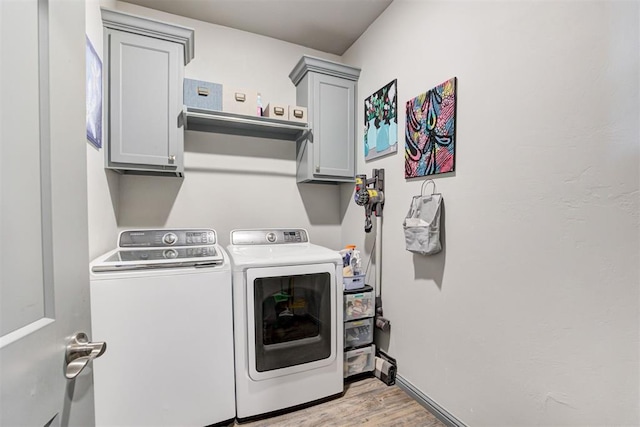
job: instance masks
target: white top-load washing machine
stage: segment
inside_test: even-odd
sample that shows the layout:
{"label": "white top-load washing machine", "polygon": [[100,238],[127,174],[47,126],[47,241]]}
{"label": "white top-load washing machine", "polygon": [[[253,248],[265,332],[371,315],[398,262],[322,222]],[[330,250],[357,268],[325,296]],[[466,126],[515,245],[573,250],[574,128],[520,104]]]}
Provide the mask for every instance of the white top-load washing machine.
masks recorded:
{"label": "white top-load washing machine", "polygon": [[120,233],[117,248],[91,262],[91,282],[90,289],[92,333],[107,342],[109,348],[102,357],[93,361],[96,426],[204,426],[235,418],[231,271],[227,254],[217,243],[215,231],[210,229],[176,229],[172,230],[128,230]]}
{"label": "white top-load washing machine", "polygon": [[342,259],[338,252],[310,243],[306,229],[267,229],[262,230],[235,230],[231,232],[231,243],[228,247],[233,271],[236,378],[236,411],[239,419],[252,417],[310,402],[343,393],[342,282]]}

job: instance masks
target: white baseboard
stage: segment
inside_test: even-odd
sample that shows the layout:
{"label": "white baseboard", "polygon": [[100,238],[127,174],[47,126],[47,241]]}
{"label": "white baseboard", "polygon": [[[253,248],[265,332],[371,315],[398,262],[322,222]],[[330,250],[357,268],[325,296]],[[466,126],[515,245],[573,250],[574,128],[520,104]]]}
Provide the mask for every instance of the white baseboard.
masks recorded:
{"label": "white baseboard", "polygon": [[404,391],[420,404],[420,405],[424,407],[442,422],[449,427],[467,427],[465,424],[436,403],[412,384],[400,375],[396,375],[396,383],[400,389]]}

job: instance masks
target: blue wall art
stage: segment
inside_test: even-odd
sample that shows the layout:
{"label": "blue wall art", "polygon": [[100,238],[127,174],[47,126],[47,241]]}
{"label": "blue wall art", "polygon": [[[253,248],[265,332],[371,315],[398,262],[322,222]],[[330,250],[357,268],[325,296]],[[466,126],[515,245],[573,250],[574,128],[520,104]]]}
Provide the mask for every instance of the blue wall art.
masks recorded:
{"label": "blue wall art", "polygon": [[86,37],[86,127],[87,139],[99,150],[102,146],[102,63],[88,37]]}
{"label": "blue wall art", "polygon": [[364,105],[365,110],[364,119],[364,152],[365,160],[369,160],[397,152],[397,78],[364,100]]}

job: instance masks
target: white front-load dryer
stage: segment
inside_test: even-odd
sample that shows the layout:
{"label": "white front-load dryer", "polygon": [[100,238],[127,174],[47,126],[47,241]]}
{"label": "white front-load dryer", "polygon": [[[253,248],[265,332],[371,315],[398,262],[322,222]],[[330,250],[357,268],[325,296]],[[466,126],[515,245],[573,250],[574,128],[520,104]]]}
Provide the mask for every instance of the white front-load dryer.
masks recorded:
{"label": "white front-load dryer", "polygon": [[232,262],[234,302],[234,337],[236,372],[236,412],[240,420],[338,395],[343,392],[342,282],[342,258],[336,251],[310,243],[305,229],[266,229],[262,230],[235,230],[231,232],[231,243],[227,248]]}
{"label": "white front-load dryer", "polygon": [[202,427],[235,418],[231,269],[227,253],[217,244],[215,231],[210,229],[181,229],[177,230],[130,230],[121,232],[116,249],[91,262],[90,298],[93,335],[105,338],[107,351],[93,362],[96,426],[158,426]]}

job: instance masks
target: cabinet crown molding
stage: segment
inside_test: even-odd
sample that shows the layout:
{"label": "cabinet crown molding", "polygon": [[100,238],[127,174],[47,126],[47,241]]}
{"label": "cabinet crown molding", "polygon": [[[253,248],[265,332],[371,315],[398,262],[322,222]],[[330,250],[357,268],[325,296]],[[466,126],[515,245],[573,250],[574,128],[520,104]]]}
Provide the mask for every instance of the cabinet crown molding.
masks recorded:
{"label": "cabinet crown molding", "polygon": [[187,65],[194,57],[194,37],[195,31],[191,28],[164,22],[123,12],[105,8],[101,8],[102,21],[105,28],[114,29],[178,43],[184,45],[184,65]]}
{"label": "cabinet crown molding", "polygon": [[358,80],[361,70],[360,68],[355,67],[340,63],[324,59],[306,55],[303,55],[302,57],[290,73],[289,77],[296,87],[305,74],[310,71],[354,81]]}

